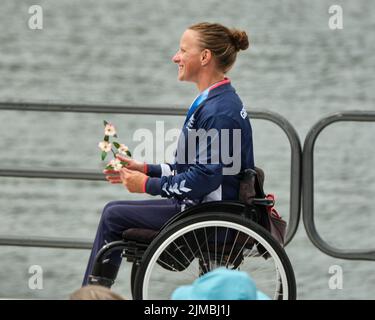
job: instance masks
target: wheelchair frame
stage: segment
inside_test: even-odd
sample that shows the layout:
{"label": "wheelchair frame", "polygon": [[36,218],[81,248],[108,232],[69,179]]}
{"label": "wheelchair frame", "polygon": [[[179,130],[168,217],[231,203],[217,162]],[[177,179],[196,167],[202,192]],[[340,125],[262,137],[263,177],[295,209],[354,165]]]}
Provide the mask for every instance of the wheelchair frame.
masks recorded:
{"label": "wheelchair frame", "polygon": [[[282,266],[285,270],[284,281],[287,281],[286,287],[277,289],[278,293],[273,297],[276,299],[296,299],[296,287],[293,269],[287,256],[284,250],[276,241],[267,230],[269,226],[264,213],[267,206],[272,205],[268,199],[262,198],[254,198],[253,205],[250,206],[239,201],[221,201],[209,202],[190,207],[176,215],[166,222],[160,230],[136,229],[131,229],[124,231],[122,240],[109,243],[102,247],[95,259],[93,271],[91,277],[100,279],[100,268],[94,266],[100,266],[109,254],[116,250],[122,250],[122,257],[133,263],[131,274],[131,287],[133,298],[138,299],[144,299],[142,288],[144,285],[142,276],[146,266],[142,265],[146,261],[151,261],[153,257],[148,257],[147,253],[153,252],[153,246],[159,246],[158,241],[168,230],[171,230],[180,223],[184,221],[192,221],[196,218],[202,218],[203,215],[219,213],[233,215],[233,220],[243,219],[249,230],[255,230],[255,234],[262,234],[261,238],[266,239],[266,243],[270,243],[272,248],[275,248],[277,259],[280,257]],[[143,267],[141,277],[139,274],[140,267]],[[229,216],[227,219],[229,224],[231,219]],[[262,256],[267,257],[264,252]],[[260,248],[265,248],[261,244]],[[175,263],[174,268],[178,268]]]}

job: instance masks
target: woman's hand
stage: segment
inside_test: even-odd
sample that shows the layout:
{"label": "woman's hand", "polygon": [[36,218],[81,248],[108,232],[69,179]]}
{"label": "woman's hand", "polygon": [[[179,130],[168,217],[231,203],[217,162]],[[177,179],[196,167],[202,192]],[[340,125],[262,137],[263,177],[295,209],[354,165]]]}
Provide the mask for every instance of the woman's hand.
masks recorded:
{"label": "woman's hand", "polygon": [[131,170],[124,168],[119,171],[111,171],[113,175],[107,175],[106,178],[111,184],[117,184],[122,183],[130,192],[137,193],[145,193],[145,186],[148,176],[138,171]]}
{"label": "woman's hand", "polygon": [[116,158],[120,160],[120,161],[127,162],[126,167],[127,169],[137,171],[144,173],[145,173],[145,163],[143,162],[141,162],[131,158],[117,154],[116,157]]}

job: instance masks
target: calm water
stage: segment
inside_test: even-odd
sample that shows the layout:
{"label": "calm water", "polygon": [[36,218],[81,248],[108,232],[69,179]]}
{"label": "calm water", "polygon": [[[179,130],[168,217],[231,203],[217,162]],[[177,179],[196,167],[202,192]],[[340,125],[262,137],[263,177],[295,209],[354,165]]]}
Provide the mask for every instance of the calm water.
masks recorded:
{"label": "calm water", "polygon": [[[84,0],[38,1],[44,11],[43,30],[33,31],[28,28],[28,8],[36,2],[3,0],[0,5],[0,101],[15,101],[170,106],[187,107],[197,93],[193,85],[176,81],[177,68],[170,60],[178,47],[179,37],[186,27],[197,21],[216,21],[249,31],[251,49],[239,54],[237,63],[229,76],[248,109],[272,110],[287,118],[297,130],[302,142],[310,127],[323,116],[342,110],[374,110],[375,103],[375,8],[372,0],[349,1],[254,1],[157,1],[133,1],[111,0],[103,2]],[[371,249],[375,240],[375,218],[371,200],[375,193],[374,146],[375,126],[371,123],[338,123],[325,130],[317,141],[315,161],[315,204],[317,228],[326,241],[339,248]],[[156,120],[165,122],[165,129],[180,128],[182,117],[92,115],[1,111],[0,116],[0,167],[102,169],[97,144],[102,137],[102,119],[108,119],[117,125],[120,138],[133,150],[138,143],[132,139],[136,129],[145,128],[155,131]],[[102,208],[109,200],[145,198],[132,195],[119,187],[97,182],[9,178],[0,177],[0,234],[71,237],[93,239]],[[0,297],[45,298],[65,299],[72,291],[79,287],[89,254],[89,250],[74,250],[8,247],[0,248]],[[333,259],[321,253],[309,242],[301,222],[298,233],[286,249],[295,270],[300,299],[373,299],[375,295],[374,263]],[[290,148],[286,137],[279,128],[265,121],[253,120],[256,161],[267,173],[266,189],[277,194],[279,211],[287,218],[289,209]],[[343,5],[344,13],[344,29],[333,31],[328,28],[328,7],[333,4]],[[43,291],[28,289],[29,270],[30,265],[41,265],[44,271]],[[331,265],[340,265],[343,271],[343,290],[331,290],[328,285]],[[128,296],[128,266],[126,264],[119,282],[114,289]],[[159,158],[164,150],[154,150]]]}

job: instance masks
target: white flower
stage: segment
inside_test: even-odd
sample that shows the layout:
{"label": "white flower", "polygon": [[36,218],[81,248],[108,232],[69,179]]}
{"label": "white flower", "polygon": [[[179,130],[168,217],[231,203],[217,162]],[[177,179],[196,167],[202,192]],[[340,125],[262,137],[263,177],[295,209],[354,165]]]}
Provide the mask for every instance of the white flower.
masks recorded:
{"label": "white flower", "polygon": [[120,171],[122,168],[123,167],[120,160],[116,158],[117,159],[112,159],[109,163],[110,167],[111,165],[115,171]]}
{"label": "white flower", "polygon": [[126,151],[127,152],[129,150],[127,146],[123,144],[120,144],[120,147],[118,149],[119,152],[124,155],[127,155]]}
{"label": "white flower", "polygon": [[104,132],[106,136],[112,136],[116,135],[116,131],[114,126],[113,125],[108,123],[105,127]]}
{"label": "white flower", "polygon": [[110,151],[112,146],[111,143],[110,143],[106,141],[103,141],[98,144],[99,148],[103,151],[108,152]]}

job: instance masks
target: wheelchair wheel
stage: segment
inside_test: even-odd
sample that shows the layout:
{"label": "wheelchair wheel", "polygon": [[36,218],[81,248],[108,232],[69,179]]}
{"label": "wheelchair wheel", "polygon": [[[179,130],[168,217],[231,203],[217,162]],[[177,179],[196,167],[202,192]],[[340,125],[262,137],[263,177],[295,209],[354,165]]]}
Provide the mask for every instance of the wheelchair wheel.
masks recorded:
{"label": "wheelchair wheel", "polygon": [[255,282],[258,288],[273,299],[296,299],[296,287],[293,269],[289,260],[284,250],[264,228],[252,221],[233,214],[217,212],[199,214],[182,219],[171,225],[161,232],[152,242],[145,252],[140,265],[137,271],[134,288],[134,299],[169,299],[176,288],[182,285],[188,285],[203,274],[219,267],[224,267],[243,271],[249,274]]}

